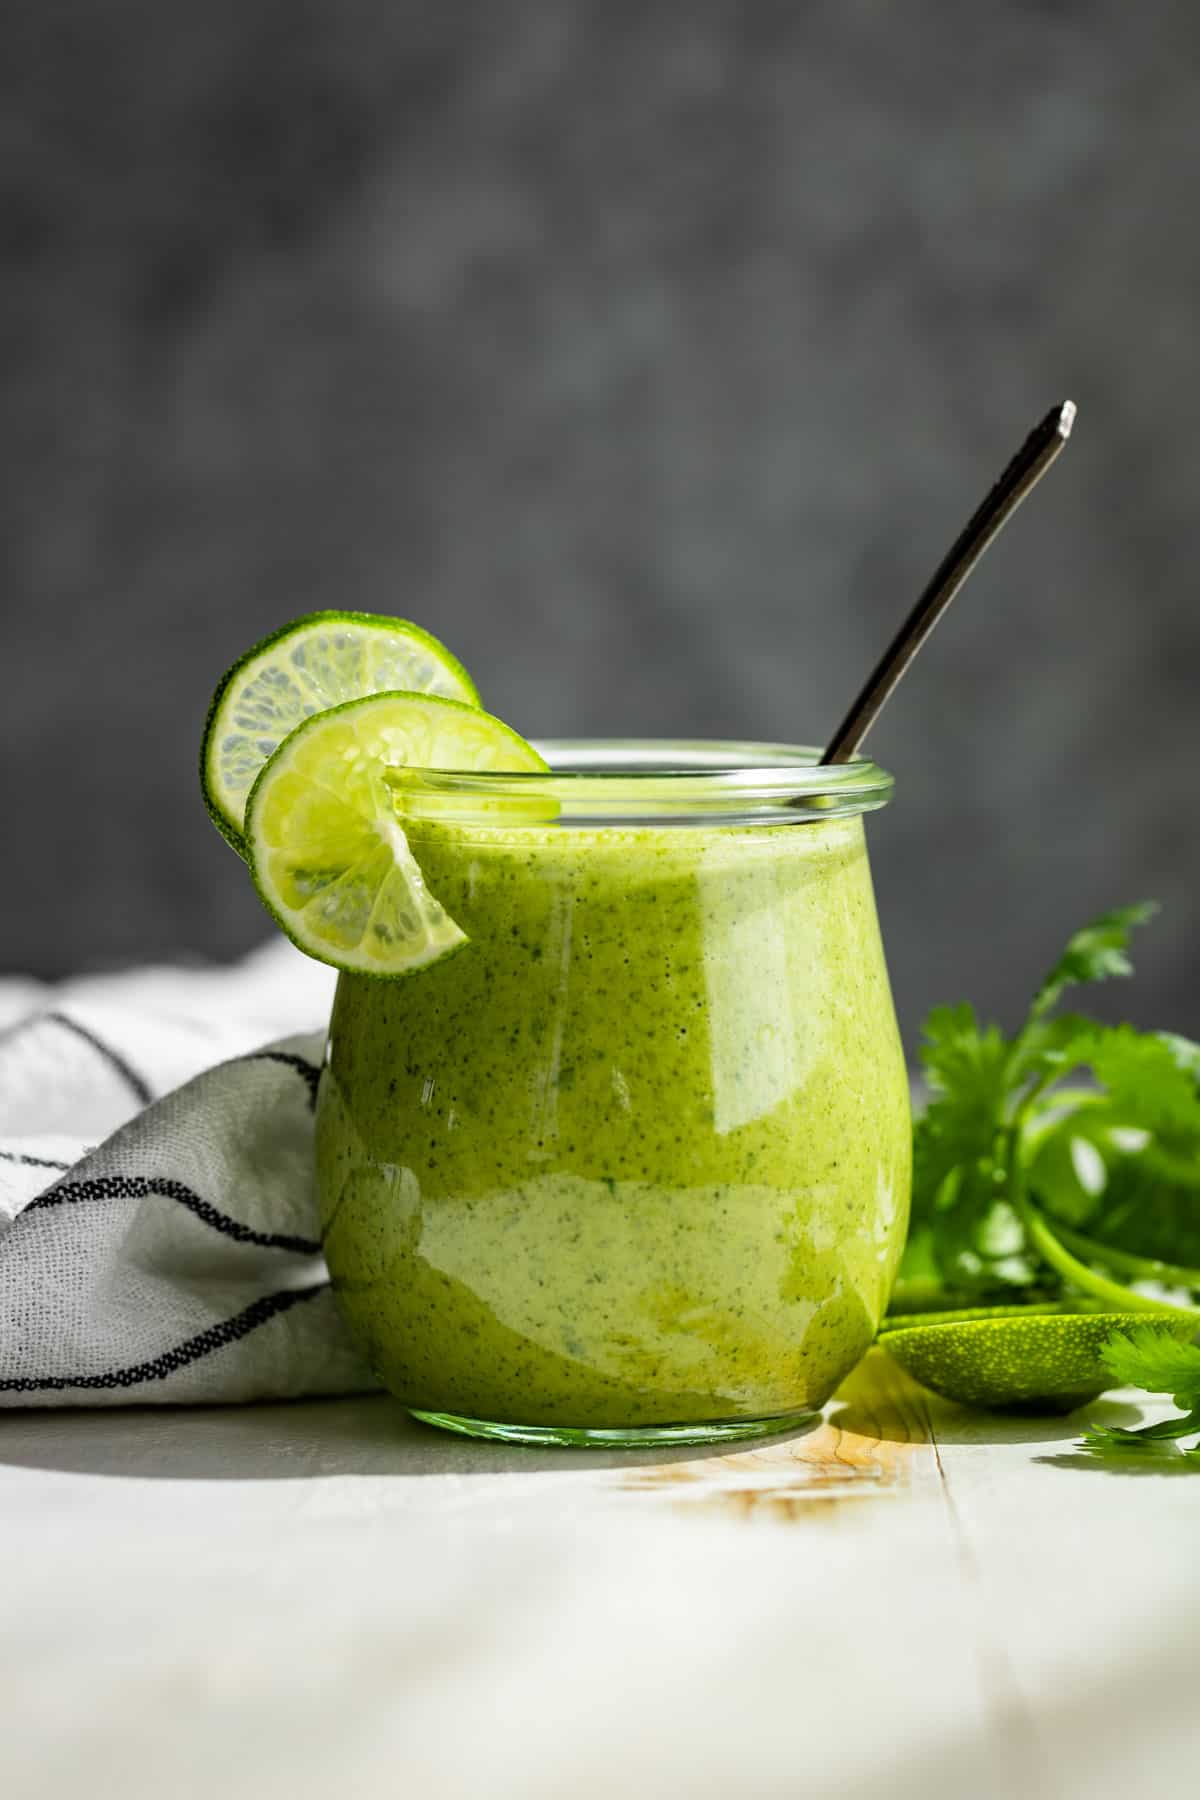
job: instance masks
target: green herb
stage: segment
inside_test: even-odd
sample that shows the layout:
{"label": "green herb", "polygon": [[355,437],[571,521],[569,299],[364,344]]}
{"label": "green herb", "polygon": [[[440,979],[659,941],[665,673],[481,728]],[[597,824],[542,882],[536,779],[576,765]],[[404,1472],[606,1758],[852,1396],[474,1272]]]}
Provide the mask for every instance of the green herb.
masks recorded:
{"label": "green herb", "polygon": [[[1177,1342],[1151,1328],[1135,1328],[1127,1333],[1116,1333],[1102,1349],[1102,1358],[1118,1382],[1169,1395],[1183,1415],[1141,1428],[1093,1427],[1082,1440],[1086,1447],[1097,1450],[1147,1453],[1178,1450],[1181,1438],[1200,1438],[1200,1345]],[[1190,1462],[1200,1463],[1200,1441],[1181,1453]]]}
{"label": "green herb", "polygon": [[[905,1311],[909,1294],[944,1307],[1085,1299],[1128,1314],[1200,1296],[1200,1046],[1170,1033],[1141,1033],[1128,1025],[1112,1026],[1058,1009],[1068,988],[1130,974],[1129,937],[1156,909],[1147,903],[1112,911],[1076,933],[1039,987],[1021,1029],[1012,1038],[978,1020],[971,1006],[939,1007],[927,1017],[922,1055],[931,1098],[915,1129],[913,1212],[895,1308]],[[1143,1357],[1159,1356],[1162,1337],[1147,1331],[1133,1340]]]}

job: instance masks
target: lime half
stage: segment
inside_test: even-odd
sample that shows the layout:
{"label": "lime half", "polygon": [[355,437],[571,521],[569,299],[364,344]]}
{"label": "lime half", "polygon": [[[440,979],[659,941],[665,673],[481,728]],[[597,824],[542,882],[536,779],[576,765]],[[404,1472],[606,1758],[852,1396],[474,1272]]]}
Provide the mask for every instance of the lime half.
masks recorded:
{"label": "lime half", "polygon": [[304,719],[359,697],[395,690],[432,694],[478,707],[479,695],[463,667],[433,636],[409,622],[379,615],[330,611],[303,616],[252,647],[221,679],[210,706],[201,749],[201,775],[205,800],[214,822],[234,848],[244,854],[243,827],[247,796],[259,772],[275,749]]}
{"label": "lime half", "polygon": [[315,715],[299,726],[268,759],[251,789],[245,817],[248,858],[261,899],[290,939],[307,954],[342,970],[392,978],[435,961],[466,942],[465,934],[428,890],[402,826],[393,771],[407,767],[467,771],[544,771],[548,766],[529,744],[495,717],[461,702],[418,693],[373,694]]}
{"label": "lime half", "polygon": [[1129,1312],[1071,1311],[1064,1304],[965,1309],[890,1319],[877,1341],[915,1379],[933,1391],[962,1404],[998,1410],[1009,1408],[1050,1412],[1072,1411],[1114,1385],[1114,1378],[1102,1360],[1100,1349],[1114,1331],[1147,1324],[1182,1340],[1193,1336],[1196,1328],[1195,1314],[1178,1310]]}

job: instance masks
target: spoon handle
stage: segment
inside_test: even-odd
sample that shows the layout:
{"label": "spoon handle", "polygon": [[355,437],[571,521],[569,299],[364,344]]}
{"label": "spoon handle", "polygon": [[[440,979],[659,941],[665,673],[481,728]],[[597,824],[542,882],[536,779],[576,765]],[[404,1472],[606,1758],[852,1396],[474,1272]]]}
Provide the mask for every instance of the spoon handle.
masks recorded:
{"label": "spoon handle", "polygon": [[1069,400],[1056,405],[1032,431],[956,539],[861,690],[823,753],[822,764],[845,763],[854,757],[878,715],[920,648],[992,541],[1064,447],[1074,421],[1076,406]]}

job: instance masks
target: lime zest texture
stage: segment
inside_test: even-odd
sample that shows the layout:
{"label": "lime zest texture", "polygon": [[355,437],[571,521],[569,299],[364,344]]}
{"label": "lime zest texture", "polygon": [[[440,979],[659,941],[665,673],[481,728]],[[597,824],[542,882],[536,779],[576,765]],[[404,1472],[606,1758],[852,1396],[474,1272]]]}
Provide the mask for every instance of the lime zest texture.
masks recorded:
{"label": "lime zest texture", "polygon": [[1164,1309],[1159,1312],[1074,1311],[1063,1305],[969,1309],[890,1320],[877,1341],[919,1383],[952,1400],[974,1407],[1064,1412],[1090,1401],[1114,1383],[1100,1351],[1114,1332],[1139,1325],[1183,1341],[1195,1332],[1195,1320],[1185,1313]]}
{"label": "lime zest texture", "polygon": [[244,855],[244,819],[248,794],[268,758],[303,720],[346,702],[383,691],[421,692],[479,707],[479,693],[462,665],[430,633],[407,621],[380,615],[340,611],[324,611],[302,616],[252,646],[221,678],[210,705],[201,746],[201,778],[206,806],[216,826],[239,853]]}

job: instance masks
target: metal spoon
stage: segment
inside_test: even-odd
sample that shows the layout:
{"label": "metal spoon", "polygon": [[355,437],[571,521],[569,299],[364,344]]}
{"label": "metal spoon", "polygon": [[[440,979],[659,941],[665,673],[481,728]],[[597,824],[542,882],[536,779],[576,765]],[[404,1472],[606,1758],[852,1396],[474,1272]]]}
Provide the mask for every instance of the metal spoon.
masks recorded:
{"label": "metal spoon", "polygon": [[851,706],[823,754],[822,764],[845,763],[855,756],[877,716],[930,633],[993,540],[1065,446],[1077,409],[1070,400],[1057,404],[1034,429],[960,533]]}

